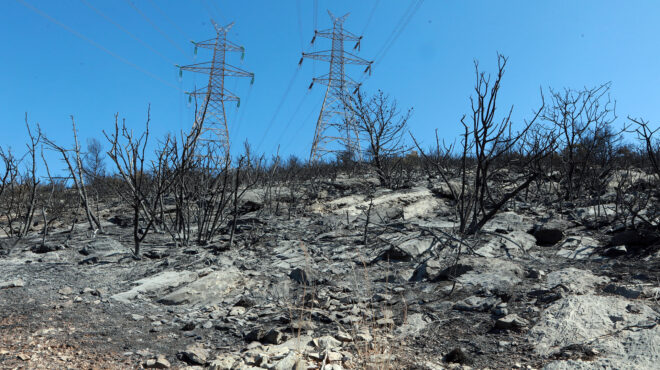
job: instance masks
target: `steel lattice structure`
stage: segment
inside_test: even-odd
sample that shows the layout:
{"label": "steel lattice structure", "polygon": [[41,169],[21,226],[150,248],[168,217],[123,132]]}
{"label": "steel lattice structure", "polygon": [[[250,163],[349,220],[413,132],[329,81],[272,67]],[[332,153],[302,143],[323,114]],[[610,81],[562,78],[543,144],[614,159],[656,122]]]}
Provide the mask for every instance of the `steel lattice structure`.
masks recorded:
{"label": "steel lattice structure", "polygon": [[209,74],[208,85],[189,93],[195,99],[203,98],[202,103],[197,106],[202,107],[206,106],[206,110],[200,109],[195,120],[195,125],[201,125],[201,134],[199,140],[207,145],[209,150],[218,148],[222,150],[223,154],[228,154],[230,146],[229,133],[225,109],[225,102],[234,101],[240,106],[240,98],[225,88],[225,77],[251,77],[254,82],[254,74],[226,63],[227,52],[241,52],[244,56],[244,48],[227,40],[227,34],[232,27],[234,23],[221,27],[211,20],[216,30],[216,38],[194,43],[196,49],[200,48],[211,49],[213,52],[212,61],[205,62],[179,67],[183,70]]}
{"label": "steel lattice structure", "polygon": [[360,152],[358,131],[345,106],[346,100],[345,95],[358,90],[361,85],[346,75],[344,67],[348,64],[363,65],[367,66],[364,72],[370,72],[373,61],[367,61],[344,49],[344,41],[356,41],[354,49],[359,49],[362,36],[358,36],[344,29],[343,24],[349,13],[341,17],[336,17],[328,10],[334,28],[315,32],[312,42],[318,37],[332,39],[332,45],[330,50],[307,53],[302,53],[301,64],[304,58],[308,58],[323,61],[329,63],[329,73],[313,79],[309,89],[317,82],[327,86],[326,92],[318,118],[310,155],[310,161],[317,161],[326,153],[338,151],[330,146],[334,142],[339,142],[343,149],[354,155]]}

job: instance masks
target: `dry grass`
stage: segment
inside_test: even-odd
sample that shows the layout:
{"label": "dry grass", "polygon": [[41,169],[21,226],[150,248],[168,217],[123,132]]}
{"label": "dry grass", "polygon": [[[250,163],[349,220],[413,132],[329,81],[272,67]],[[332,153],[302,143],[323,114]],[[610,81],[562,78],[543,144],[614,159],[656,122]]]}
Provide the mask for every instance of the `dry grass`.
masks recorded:
{"label": "dry grass", "polygon": [[[402,368],[398,357],[405,352],[400,339],[395,337],[395,319],[391,305],[386,302],[374,302],[374,295],[367,265],[361,256],[362,268],[352,270],[353,295],[352,300],[359,309],[359,320],[348,326],[334,319],[338,331],[332,336],[337,337],[341,332],[343,336],[352,338],[335,351],[348,352],[351,356],[344,356],[340,364],[345,368],[381,370]],[[317,287],[313,282],[309,285],[303,285],[302,291],[297,300],[287,306],[290,322],[307,323],[313,323],[312,316],[315,312],[331,318],[331,312],[321,307],[315,300],[317,296]],[[326,349],[320,353],[316,353],[311,357],[307,354],[306,358],[316,364],[320,370],[331,364],[329,357],[331,350]],[[307,247],[301,242],[300,247],[305,257],[305,271],[312,271],[311,260]],[[303,325],[299,325],[294,334],[298,339],[302,339],[304,332]],[[401,319],[404,324],[407,318],[407,312],[404,308]],[[305,345],[300,343],[299,353]]]}
{"label": "dry grass", "polygon": [[97,350],[92,343],[86,343],[84,336],[78,340],[76,333],[77,329],[69,324],[45,320],[39,320],[43,324],[33,328],[34,318],[15,315],[10,315],[0,319],[0,368],[7,369],[125,369],[140,368],[131,359],[118,353]]}

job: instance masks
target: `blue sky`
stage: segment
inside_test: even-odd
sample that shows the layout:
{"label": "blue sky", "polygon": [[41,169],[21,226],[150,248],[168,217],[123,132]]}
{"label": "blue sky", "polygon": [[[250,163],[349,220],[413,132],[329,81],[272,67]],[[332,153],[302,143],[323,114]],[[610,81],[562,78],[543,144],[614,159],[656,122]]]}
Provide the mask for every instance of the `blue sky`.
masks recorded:
{"label": "blue sky", "polygon": [[[660,78],[657,67],[660,57],[660,3],[656,1],[617,2],[613,1],[424,1],[407,23],[403,17],[418,0],[280,0],[239,1],[217,0],[1,0],[0,5],[1,62],[0,87],[0,145],[23,151],[26,133],[23,123],[25,111],[54,140],[63,144],[71,142],[69,115],[75,116],[81,138],[103,138],[102,129],[111,130],[115,112],[136,130],[143,129],[147,107],[151,103],[152,138],[189,128],[194,117],[185,92],[205,83],[203,76],[185,72],[181,80],[174,64],[190,64],[211,58],[203,49],[195,58],[190,40],[204,40],[214,37],[210,17],[223,24],[236,21],[229,38],[247,49],[244,61],[234,54],[228,62],[257,74],[252,87],[247,79],[227,79],[226,86],[243,98],[240,109],[229,103],[227,109],[233,149],[246,139],[261,152],[273,154],[279,143],[281,154],[307,157],[324,91],[321,84],[307,90],[312,77],[327,72],[327,64],[307,60],[298,68],[301,49],[309,50],[315,22],[320,30],[331,27],[326,8],[336,14],[350,13],[344,27],[364,36],[359,56],[377,62],[363,88],[368,91],[383,90],[397,99],[401,109],[414,108],[409,130],[428,145],[437,127],[442,137],[451,140],[460,132],[459,118],[468,111],[474,80],[473,60],[479,60],[483,70],[494,72],[497,51],[510,58],[502,89],[501,108],[514,103],[514,120],[520,123],[540,102],[539,89],[590,86],[611,81],[620,123],[628,115],[645,117],[655,123],[660,122]],[[388,41],[402,20],[405,26],[388,48]],[[315,50],[330,48],[329,40],[318,39]],[[351,77],[361,79],[361,67],[348,68]]]}

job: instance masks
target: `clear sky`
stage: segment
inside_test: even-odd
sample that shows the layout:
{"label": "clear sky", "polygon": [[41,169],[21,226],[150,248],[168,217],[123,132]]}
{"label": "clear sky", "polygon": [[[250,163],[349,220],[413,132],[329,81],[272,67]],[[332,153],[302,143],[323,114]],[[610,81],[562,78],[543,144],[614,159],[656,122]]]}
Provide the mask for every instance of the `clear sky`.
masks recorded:
{"label": "clear sky", "polygon": [[[0,145],[23,151],[26,133],[23,123],[25,111],[54,140],[63,144],[71,142],[69,115],[75,115],[81,138],[103,138],[102,131],[112,129],[114,114],[118,112],[134,129],[143,129],[148,103],[151,107],[153,139],[191,127],[194,115],[184,92],[206,83],[204,77],[185,71],[181,80],[175,64],[185,65],[210,59],[208,51],[201,49],[196,57],[190,40],[205,40],[215,36],[210,17],[222,24],[236,21],[228,37],[246,48],[245,60],[233,54],[228,62],[257,74],[252,87],[248,79],[227,79],[226,86],[242,98],[241,106],[226,105],[233,149],[246,139],[261,152],[271,155],[280,144],[282,155],[296,154],[307,159],[324,90],[322,84],[307,90],[312,77],[327,72],[327,64],[307,60],[298,68],[301,50],[309,50],[315,23],[318,30],[331,27],[326,8],[336,14],[350,13],[344,27],[364,36],[359,56],[377,62],[363,88],[368,91],[381,89],[397,99],[401,108],[414,107],[410,130],[429,146],[436,127],[443,138],[451,140],[460,132],[459,118],[468,111],[474,80],[473,60],[479,60],[483,70],[494,72],[497,51],[510,58],[503,84],[501,105],[514,104],[514,119],[519,122],[541,103],[539,89],[590,86],[611,81],[620,123],[627,115],[644,117],[657,124],[660,120],[660,79],[657,66],[660,61],[660,1],[458,1],[420,0],[236,0],[0,0],[0,32],[2,36],[0,86]],[[347,68],[353,79],[361,79],[362,67]],[[316,51],[330,48],[328,39],[317,39]]]}

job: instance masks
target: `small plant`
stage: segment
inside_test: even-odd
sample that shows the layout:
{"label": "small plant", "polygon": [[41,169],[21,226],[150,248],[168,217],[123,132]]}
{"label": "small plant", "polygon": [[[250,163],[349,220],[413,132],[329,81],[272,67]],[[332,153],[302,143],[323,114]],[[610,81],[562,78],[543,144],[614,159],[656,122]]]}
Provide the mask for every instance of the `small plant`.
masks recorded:
{"label": "small plant", "polygon": [[550,90],[552,104],[543,111],[542,119],[552,125],[558,134],[558,144],[560,165],[558,169],[561,176],[561,198],[571,201],[581,198],[590,184],[597,189],[603,187],[592,181],[606,177],[611,169],[611,159],[614,148],[619,136],[611,130],[611,125],[616,118],[615,108],[616,104],[610,98],[609,94],[611,83],[606,83],[596,87],[581,90],[567,89],[560,91]]}
{"label": "small plant", "polygon": [[90,227],[91,231],[99,230],[103,233],[103,228],[100,221],[93,211],[90,202],[90,198],[88,195],[86,181],[87,176],[84,169],[80,146],[78,140],[77,131],[74,118],[71,115],[72,128],[74,140],[74,146],[71,150],[58,145],[54,142],[46,137],[44,139],[47,146],[60,153],[62,159],[66,165],[79,197],[80,202],[85,211]]}
{"label": "small plant", "polygon": [[407,124],[412,112],[412,108],[401,114],[398,108],[396,101],[391,99],[381,91],[371,97],[367,97],[364,93],[358,90],[354,95],[346,95],[344,104],[350,112],[350,120],[355,121],[361,137],[365,138],[367,145],[365,156],[376,172],[381,186],[392,187],[393,172],[398,169],[403,155],[408,151],[402,140],[407,128]]}
{"label": "small plant", "polygon": [[648,171],[652,172],[660,182],[660,139],[654,135],[660,130],[660,127],[653,130],[649,127],[649,122],[642,119],[637,119],[629,118],[633,123],[637,125],[635,132],[642,145],[642,153],[646,156],[648,163]]}
{"label": "small plant", "polygon": [[156,152],[156,160],[151,162],[151,166],[147,167],[149,163],[145,153],[149,137],[149,129],[150,115],[148,111],[145,131],[141,135],[137,136],[122,123],[121,130],[118,121],[118,115],[115,115],[115,132],[105,136],[112,146],[107,154],[113,162],[120,176],[126,186],[115,189],[123,200],[131,207],[133,218],[133,228],[134,256],[139,257],[141,244],[152,229],[157,227],[160,222],[158,208],[162,203],[162,198],[173,184],[172,172],[168,169],[168,160],[173,151],[173,146],[168,135],[161,149]]}
{"label": "small plant", "polygon": [[479,70],[479,65],[475,62],[476,83],[474,88],[475,96],[471,97],[471,114],[460,119],[464,130],[458,151],[457,166],[450,166],[454,152],[454,145],[441,147],[436,134],[436,147],[433,154],[426,154],[414,137],[415,144],[427,163],[432,164],[426,167],[430,171],[435,171],[442,180],[451,194],[459,224],[458,231],[464,234],[475,234],[510,201],[543,175],[542,161],[553,152],[555,141],[552,133],[540,134],[535,124],[543,109],[544,104],[534,112],[532,119],[526,122],[519,132],[512,133],[511,108],[498,122],[495,118],[498,96],[507,61],[504,56],[498,54],[498,71],[494,81],[487,75]]}

